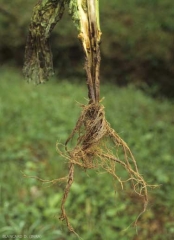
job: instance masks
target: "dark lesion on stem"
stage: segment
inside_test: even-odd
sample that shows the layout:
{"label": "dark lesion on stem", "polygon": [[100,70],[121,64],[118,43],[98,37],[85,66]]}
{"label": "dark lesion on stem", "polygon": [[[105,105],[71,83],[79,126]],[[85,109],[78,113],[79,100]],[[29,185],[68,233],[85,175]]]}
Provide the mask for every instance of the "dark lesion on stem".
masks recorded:
{"label": "dark lesion on stem", "polygon": [[87,77],[88,95],[89,99],[89,103],[94,103],[98,104],[100,99],[100,81],[99,77],[100,63],[101,58],[100,55],[100,40],[101,32],[99,26],[99,22],[98,15],[96,5],[96,0],[87,0],[83,2],[83,6],[80,10],[81,17],[80,21],[81,27],[81,32],[79,35],[79,39],[81,40],[85,55],[86,62],[85,63],[85,68]]}
{"label": "dark lesion on stem", "polygon": [[[92,98],[92,102],[99,103],[100,97],[99,92],[100,94],[100,81],[99,77],[100,61],[101,60],[100,53],[100,45],[98,39],[98,34],[100,34],[97,24],[97,22],[95,18],[93,17],[96,17],[96,13],[95,16],[90,16],[94,13],[90,11],[89,3],[88,5],[89,27],[88,32],[89,30],[90,47],[90,51],[89,56],[87,56],[88,59],[87,64],[90,66],[86,69],[88,77],[89,75],[91,76],[92,80],[92,87],[94,94],[94,101]],[[89,97],[91,95],[90,91],[89,93]],[[89,73],[89,68],[90,70],[90,75]]]}
{"label": "dark lesion on stem", "polygon": [[24,65],[23,72],[28,81],[33,81],[37,84],[42,83],[48,80],[50,76],[54,75],[53,66],[52,55],[49,40],[50,35],[57,22],[61,19],[65,8],[65,3],[68,1],[62,0],[39,0],[35,6],[33,10],[33,14],[29,28],[29,31],[25,50]]}

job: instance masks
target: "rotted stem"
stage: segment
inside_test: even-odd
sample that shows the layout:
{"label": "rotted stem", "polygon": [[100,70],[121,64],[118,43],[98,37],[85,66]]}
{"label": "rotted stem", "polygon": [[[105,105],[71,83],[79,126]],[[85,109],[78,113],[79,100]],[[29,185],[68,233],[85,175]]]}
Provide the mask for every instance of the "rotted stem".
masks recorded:
{"label": "rotted stem", "polygon": [[78,36],[82,43],[83,48],[85,53],[86,61],[85,68],[87,76],[88,94],[90,103],[99,103],[100,93],[100,81],[99,77],[100,65],[100,41],[101,33],[99,23],[99,1],[97,0],[78,0],[78,6],[80,18],[80,33]]}
{"label": "rotted stem", "polygon": [[30,24],[29,29],[25,51],[24,62],[23,72],[28,81],[32,81],[36,83],[36,84],[43,83],[49,79],[54,73],[53,68],[52,55],[50,47],[49,39],[52,31],[57,23],[62,17],[64,12],[65,6],[70,0],[39,0],[33,9],[33,12]]}

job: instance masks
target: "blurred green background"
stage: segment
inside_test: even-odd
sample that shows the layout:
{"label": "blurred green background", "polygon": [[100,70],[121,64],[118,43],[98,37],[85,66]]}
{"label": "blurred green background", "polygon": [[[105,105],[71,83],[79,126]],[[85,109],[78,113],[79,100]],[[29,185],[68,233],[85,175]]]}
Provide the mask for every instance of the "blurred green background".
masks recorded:
{"label": "blurred green background", "polygon": [[[116,240],[144,240],[148,239],[159,240],[174,240],[174,180],[173,176],[174,166],[174,106],[173,102],[174,92],[174,47],[173,43],[174,29],[174,2],[167,0],[124,0],[101,0],[101,26],[103,34],[102,39],[101,96],[105,98],[103,102],[106,112],[106,117],[112,126],[129,145],[137,160],[139,170],[149,184],[159,184],[158,188],[149,190],[149,203],[147,211],[141,216],[136,229],[132,224],[142,209],[142,203],[128,185],[123,192],[118,184],[116,189],[112,178],[103,173],[76,169],[75,180],[66,205],[70,220],[75,229],[84,240]],[[35,236],[32,238],[57,240],[76,239],[76,237],[68,232],[65,224],[59,221],[60,203],[65,185],[54,185],[44,184],[35,179],[23,177],[23,173],[45,179],[54,179],[65,176],[68,170],[68,163],[56,152],[56,141],[64,143],[73,128],[80,113],[79,103],[86,103],[87,93],[83,65],[84,61],[81,46],[77,39],[77,33],[68,14],[57,25],[51,39],[56,74],[54,78],[44,85],[36,86],[26,83],[21,73],[26,38],[30,19],[35,0],[26,1],[20,0],[7,1],[1,0],[0,9],[0,240],[12,235]]]}

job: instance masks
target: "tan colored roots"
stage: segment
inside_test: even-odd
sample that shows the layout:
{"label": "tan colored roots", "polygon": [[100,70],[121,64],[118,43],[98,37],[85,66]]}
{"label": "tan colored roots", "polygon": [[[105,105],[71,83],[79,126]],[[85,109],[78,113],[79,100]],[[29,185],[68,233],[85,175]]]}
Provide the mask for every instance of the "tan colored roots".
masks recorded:
{"label": "tan colored roots", "polygon": [[[92,103],[92,104],[82,106],[83,108],[81,115],[78,120],[74,129],[65,144],[67,154],[63,156],[67,158],[69,162],[69,174],[67,178],[67,183],[62,201],[61,208],[61,214],[60,219],[65,220],[68,227],[70,231],[75,232],[73,228],[69,222],[65,209],[65,203],[69,193],[74,177],[74,169],[75,165],[76,165],[84,169],[103,169],[121,183],[122,189],[125,182],[130,181],[132,185],[135,192],[144,199],[144,212],[146,208],[148,200],[147,195],[147,187],[146,183],[143,178],[139,173],[136,162],[128,146],[110,126],[105,118],[105,114],[103,105],[97,104]],[[122,180],[118,175],[116,168],[117,164],[121,165],[128,173],[128,179]],[[118,147],[122,148],[124,155],[124,159],[122,160],[118,159],[111,150],[113,146],[117,151]],[[77,135],[77,142],[76,146],[72,149],[68,151],[67,144]]]}

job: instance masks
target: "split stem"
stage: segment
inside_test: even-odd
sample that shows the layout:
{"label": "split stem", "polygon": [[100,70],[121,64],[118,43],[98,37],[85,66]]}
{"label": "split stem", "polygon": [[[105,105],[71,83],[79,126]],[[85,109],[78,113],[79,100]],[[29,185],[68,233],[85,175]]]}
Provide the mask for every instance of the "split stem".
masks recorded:
{"label": "split stem", "polygon": [[86,61],[85,68],[87,76],[88,94],[90,104],[91,103],[99,103],[100,93],[100,77],[99,79],[100,63],[101,58],[100,55],[100,41],[101,33],[99,23],[99,4],[98,0],[86,0],[84,8],[84,1],[82,0],[78,0],[78,4],[80,12],[80,18],[81,32],[79,35],[79,39],[81,40],[83,48],[85,53]]}

